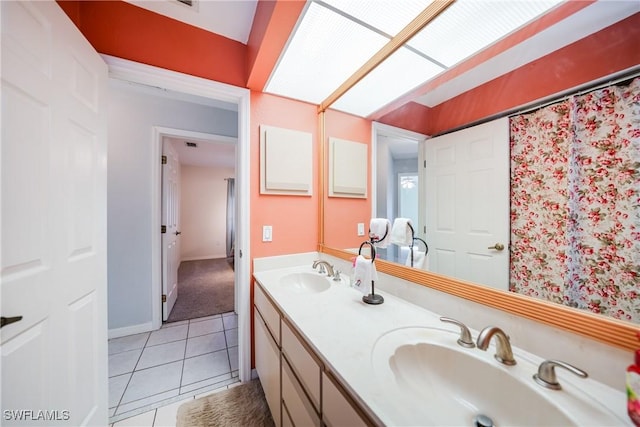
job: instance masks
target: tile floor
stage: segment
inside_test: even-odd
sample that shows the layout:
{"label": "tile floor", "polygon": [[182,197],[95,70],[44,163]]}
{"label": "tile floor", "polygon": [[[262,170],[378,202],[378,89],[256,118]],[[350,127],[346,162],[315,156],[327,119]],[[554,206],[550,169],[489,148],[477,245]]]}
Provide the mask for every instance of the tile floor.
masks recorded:
{"label": "tile floor", "polygon": [[[166,417],[172,418],[174,424],[177,407],[187,399],[207,394],[214,390],[225,389],[230,385],[238,382],[237,314],[231,313],[165,324],[159,330],[109,340],[109,410],[110,422],[118,426],[126,425],[130,422],[151,426],[166,425]],[[147,418],[151,418],[151,423],[147,423]]]}

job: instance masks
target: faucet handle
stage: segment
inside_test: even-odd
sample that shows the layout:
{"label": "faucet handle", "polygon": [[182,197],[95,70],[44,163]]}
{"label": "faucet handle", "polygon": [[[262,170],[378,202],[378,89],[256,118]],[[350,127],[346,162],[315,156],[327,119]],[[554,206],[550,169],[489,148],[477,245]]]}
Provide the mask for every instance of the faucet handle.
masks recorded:
{"label": "faucet handle", "polygon": [[334,267],[334,272],[333,281],[341,281],[341,273],[338,269]]}
{"label": "faucet handle", "polygon": [[468,348],[474,348],[475,346],[468,327],[461,322],[457,320],[451,318],[445,317],[440,317],[440,321],[447,323],[455,324],[460,327],[460,336],[457,342],[459,345]]}
{"label": "faucet handle", "polygon": [[556,360],[546,360],[541,363],[538,369],[538,373],[534,374],[533,377],[536,382],[546,388],[555,390],[559,390],[562,388],[557,379],[555,372],[555,367],[557,366],[565,369],[582,378],[587,378],[588,374],[584,371],[574,366],[564,362]]}

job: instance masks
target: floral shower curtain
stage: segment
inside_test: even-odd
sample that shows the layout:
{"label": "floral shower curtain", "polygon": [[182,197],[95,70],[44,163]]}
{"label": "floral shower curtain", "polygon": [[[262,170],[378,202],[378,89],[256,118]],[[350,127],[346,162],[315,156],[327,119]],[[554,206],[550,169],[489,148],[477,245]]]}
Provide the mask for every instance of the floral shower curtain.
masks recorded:
{"label": "floral shower curtain", "polygon": [[640,77],[625,86],[614,86],[577,96],[531,113],[513,117],[510,121],[511,165],[511,256],[510,290],[625,320],[640,322],[640,181]]}

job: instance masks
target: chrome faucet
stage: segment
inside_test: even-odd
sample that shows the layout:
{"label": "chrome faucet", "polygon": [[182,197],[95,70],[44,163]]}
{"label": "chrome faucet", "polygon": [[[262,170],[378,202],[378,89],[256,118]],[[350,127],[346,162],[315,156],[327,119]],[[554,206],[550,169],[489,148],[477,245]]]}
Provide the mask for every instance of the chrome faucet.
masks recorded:
{"label": "chrome faucet", "polygon": [[461,322],[457,320],[451,318],[445,317],[440,317],[440,321],[453,324],[460,328],[460,336],[457,342],[459,345],[467,348],[471,348],[475,347],[471,334],[467,326]]}
{"label": "chrome faucet", "polygon": [[516,363],[512,351],[508,336],[500,328],[493,326],[488,326],[481,331],[477,339],[477,347],[482,350],[486,351],[491,339],[495,334],[497,341],[495,357],[500,362],[507,365],[515,365]]}
{"label": "chrome faucet", "polygon": [[557,379],[555,372],[555,367],[561,367],[582,378],[587,378],[588,374],[584,371],[569,364],[558,360],[546,360],[540,364],[538,371],[533,377],[536,382],[546,388],[555,390],[559,390],[562,388]]}
{"label": "chrome faucet", "polygon": [[334,269],[332,265],[326,261],[322,260],[315,260],[313,263],[312,268],[314,269],[318,267],[320,265],[319,273],[327,273],[327,275],[335,278],[335,274]]}

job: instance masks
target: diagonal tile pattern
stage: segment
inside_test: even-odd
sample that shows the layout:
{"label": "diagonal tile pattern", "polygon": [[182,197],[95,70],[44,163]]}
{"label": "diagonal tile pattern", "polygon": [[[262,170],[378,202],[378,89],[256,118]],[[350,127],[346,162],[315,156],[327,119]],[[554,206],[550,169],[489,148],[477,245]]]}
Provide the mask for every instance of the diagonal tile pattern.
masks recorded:
{"label": "diagonal tile pattern", "polygon": [[129,419],[139,416],[144,418],[149,412],[161,407],[221,388],[225,389],[230,385],[238,382],[237,314],[232,312],[223,314],[166,324],[159,330],[109,340],[109,407],[110,422],[125,426]]}

